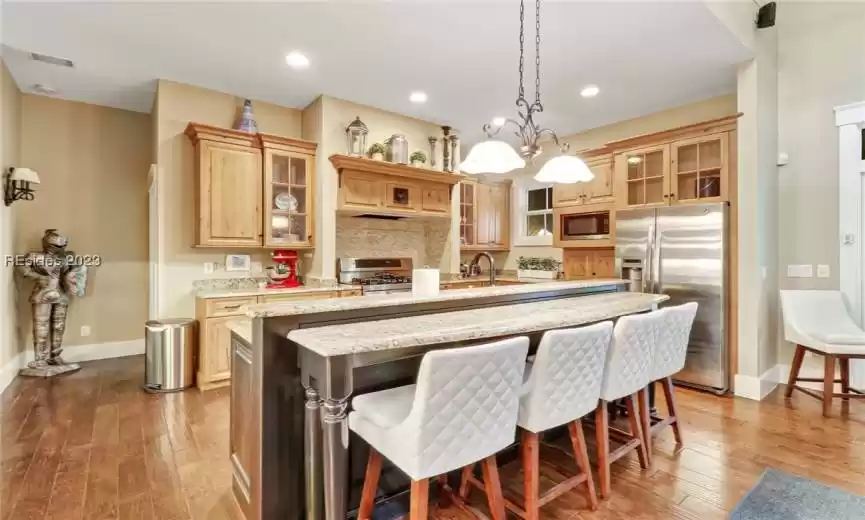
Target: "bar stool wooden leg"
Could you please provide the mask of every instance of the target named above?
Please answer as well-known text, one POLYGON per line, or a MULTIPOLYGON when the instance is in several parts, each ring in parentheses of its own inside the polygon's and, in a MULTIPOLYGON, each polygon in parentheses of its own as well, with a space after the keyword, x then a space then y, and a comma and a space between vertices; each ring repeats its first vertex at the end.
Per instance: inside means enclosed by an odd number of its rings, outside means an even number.
MULTIPOLYGON (((839 358, 841 385, 841 393, 846 394, 850 393, 850 387, 849 382, 850 378, 849 373, 850 362, 849 358, 842 357, 839 358)), ((849 401, 848 397, 841 398, 845 401, 849 401)))
POLYGON ((590 466, 586 443, 582 427, 582 423, 579 419, 569 424, 569 428, 570 436, 576 460, 579 468, 586 476, 586 483, 587 493, 591 510, 596 510, 598 506, 598 500, 596 494, 590 466))
POLYGON ((471 487, 470 479, 471 479, 475 464, 471 464, 462 468, 461 476, 460 485, 458 494, 459 498, 465 501, 468 497, 471 487))
POLYGON ((481 463, 484 480, 485 489, 487 496, 489 508, 492 516, 492 520, 506 520, 505 504, 495 455, 485 458, 481 463))
POLYGON ((628 415, 629 425, 632 435, 638 439, 639 443, 637 447, 640 465, 642 469, 648 469, 648 458, 646 450, 646 446, 645 437, 642 433, 642 429, 640 425, 640 416, 636 404, 637 398, 637 394, 633 394, 625 398, 628 415))
POLYGON ((836 356, 826 354, 824 362, 824 370, 823 393, 822 399, 823 407, 823 416, 828 417, 831 415, 832 398, 834 393, 836 356))
POLYGON ((680 428, 679 419, 673 384, 671 376, 661 380, 661 384, 663 389, 668 410, 669 416, 673 418, 671 425, 676 443, 676 449, 677 451, 681 449, 683 445, 683 439, 680 428))
POLYGON ((429 480, 430 479, 424 479, 419 481, 412 481, 411 485, 410 508, 410 520, 428 520, 429 480))
POLYGON ((537 433, 532 432, 522 429, 521 452, 522 462, 524 474, 524 509, 526 513, 525 520, 538 520, 539 516, 540 504, 539 437, 537 433))
POLYGON ((360 505, 358 511, 358 520, 370 520, 374 506, 378 483, 381 471, 382 457, 376 450, 371 448, 365 475, 360 505))
POLYGON ((793 392, 804 358, 806 351, 801 345, 797 345, 792 363, 787 385, 785 392, 785 398, 790 398, 793 392))
MULTIPOLYGON (((640 426, 645 444, 645 449, 647 457, 647 462, 650 467, 651 465, 653 456, 652 451, 651 420, 649 407, 648 388, 644 388, 638 392, 637 396, 638 400, 640 420, 640 426)), ((655 383, 649 383, 652 385, 655 383)))
POLYGON ((600 496, 603 500, 609 498, 611 491, 609 434, 609 419, 606 401, 600 400, 595 413, 595 423, 597 447, 597 453, 599 476, 600 496))

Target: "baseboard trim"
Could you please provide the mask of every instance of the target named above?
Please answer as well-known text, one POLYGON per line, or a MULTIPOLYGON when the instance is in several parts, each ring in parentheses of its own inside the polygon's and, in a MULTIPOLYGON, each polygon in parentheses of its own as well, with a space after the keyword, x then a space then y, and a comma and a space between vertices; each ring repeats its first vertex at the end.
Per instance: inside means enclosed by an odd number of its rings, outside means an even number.
MULTIPOLYGON (((63 348, 62 356, 65 361, 74 363, 130 356, 143 354, 145 350, 144 339, 70 346, 63 348)), ((18 374, 18 371, 35 358, 33 350, 29 347, 28 350, 20 353, 0 368, 0 392, 6 389, 18 374)))
POLYGON ((734 376, 734 393, 736 396, 758 401, 763 399, 776 388, 781 380, 782 369, 782 365, 775 365, 762 374, 759 378, 757 377, 738 374, 734 376))

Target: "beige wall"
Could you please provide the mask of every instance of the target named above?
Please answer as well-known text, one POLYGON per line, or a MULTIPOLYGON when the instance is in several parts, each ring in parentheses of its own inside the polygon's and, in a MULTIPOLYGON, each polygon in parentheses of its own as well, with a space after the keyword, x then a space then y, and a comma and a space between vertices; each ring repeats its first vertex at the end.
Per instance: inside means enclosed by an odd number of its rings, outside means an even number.
MULTIPOLYGON (((144 114, 33 95, 23 95, 21 133, 22 147, 21 162, 39 173, 41 181, 34 201, 15 204, 18 234, 15 250, 21 252, 39 248, 41 236, 46 228, 57 228, 70 239, 69 249, 80 254, 102 255, 102 265, 90 271, 85 298, 74 299, 70 307, 65 342, 68 346, 140 339, 146 317, 147 287, 147 175, 151 157, 151 118, 144 114), (84 324, 92 327, 90 336, 81 338, 80 329, 84 324)), ((22 298, 20 321, 29 341, 30 308, 22 298)), ((30 291, 30 283, 24 286, 25 293, 30 291)))
MULTIPOLYGON (((576 151, 599 147, 608 142, 686 125, 729 115, 737 112, 736 94, 730 94, 650 114, 637 118, 607 125, 564 137, 565 141, 569 143, 572 151, 576 151)), ((496 266, 511 270, 516 268, 516 263, 519 256, 552 257, 561 261, 562 257, 562 249, 546 246, 514 246, 509 252, 495 253, 496 266)), ((532 183, 532 178, 543 163, 543 154, 538 163, 508 175, 514 179, 515 186, 519 189, 521 185, 532 183)), ((473 256, 467 253, 461 255, 461 260, 466 263, 473 256)))
MULTIPOLYGON (((155 115, 159 185, 159 219, 164 223, 160 246, 161 270, 159 315, 177 317, 192 316, 194 308, 192 281, 209 278, 231 278, 243 273, 225 272, 223 266, 226 253, 250 254, 253 262, 270 263, 268 251, 261 249, 215 249, 194 248, 194 153, 192 144, 184 133, 189 121, 228 128, 233 126, 243 99, 231 95, 183 84, 160 80, 158 86, 158 95, 154 110, 155 115), (204 274, 204 262, 217 262, 221 267, 211 274, 204 274)), ((254 100, 253 111, 261 132, 290 137, 301 137, 301 111, 254 100)))
MULTIPOLYGON (((839 289, 838 157, 838 134, 833 111, 834 107, 865 100, 865 60, 862 55, 865 20, 865 3, 805 2, 784 2, 778 12, 779 151, 789 153, 789 164, 779 168, 779 232, 778 255, 779 284, 781 289, 839 289), (828 264, 831 270, 830 278, 786 278, 786 266, 792 264, 814 264, 828 264)), ((792 347, 782 341, 779 352, 779 363, 789 364, 792 357, 792 347)))
MULTIPOLYGON (((0 60, 0 140, 0 165, 4 174, 8 167, 22 165, 19 160, 21 147, 20 136, 21 112, 21 93, 4 64, 0 60)), ((24 345, 18 334, 17 298, 14 269, 4 264, 0 284, 0 370, 22 350, 24 345)), ((0 204, 0 256, 4 257, 15 253, 15 237, 16 209, 27 202, 19 202, 9 207, 0 204)))

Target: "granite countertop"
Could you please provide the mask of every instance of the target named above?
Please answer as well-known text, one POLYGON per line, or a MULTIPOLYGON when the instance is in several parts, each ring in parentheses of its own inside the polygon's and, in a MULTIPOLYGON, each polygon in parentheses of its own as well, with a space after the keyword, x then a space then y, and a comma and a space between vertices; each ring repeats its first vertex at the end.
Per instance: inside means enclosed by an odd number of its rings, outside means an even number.
POLYGON ((577 289, 607 287, 627 284, 627 281, 618 279, 596 279, 598 280, 569 281, 459 289, 442 291, 436 296, 414 297, 410 292, 385 295, 368 295, 356 297, 278 302, 250 305, 246 307, 246 316, 254 318, 262 318, 280 316, 351 310, 367 308, 395 306, 429 302, 452 301, 480 297, 526 294, 561 289, 577 289))
POLYGON ((238 318, 238 319, 229 321, 226 325, 230 330, 236 334, 247 343, 252 344, 252 320, 245 318, 238 318))
POLYGON ((356 354, 452 342, 478 340, 576 326, 615 318, 624 315, 650 310, 652 306, 668 299, 666 295, 641 293, 617 292, 460 311, 447 312, 400 318, 292 330, 288 335, 289 339, 323 357, 356 354))
MULTIPOLYGON (((500 274, 496 273, 496 282, 527 283, 547 283, 564 280, 556 280, 533 278, 519 278, 515 271, 506 271, 500 274)), ((461 284, 481 283, 489 281, 489 275, 487 274, 462 278, 455 274, 448 275, 442 274, 440 282, 443 284, 448 284, 452 285, 461 284)))
POLYGON ((252 296, 261 296, 279 294, 302 294, 307 293, 357 290, 360 288, 350 285, 340 285, 336 286, 303 286, 291 288, 271 288, 273 289, 255 287, 249 288, 234 288, 201 290, 196 292, 194 297, 204 299, 252 296))

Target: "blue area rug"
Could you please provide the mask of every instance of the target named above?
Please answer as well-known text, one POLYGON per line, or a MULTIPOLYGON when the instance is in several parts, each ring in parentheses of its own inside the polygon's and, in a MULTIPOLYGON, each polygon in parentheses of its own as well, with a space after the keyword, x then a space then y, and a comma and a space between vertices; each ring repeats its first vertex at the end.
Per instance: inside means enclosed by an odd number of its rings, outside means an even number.
POLYGON ((730 516, 730 520, 860 520, 865 519, 865 497, 855 495, 822 484, 812 480, 769 468, 764 473, 758 482, 734 509, 730 516))

